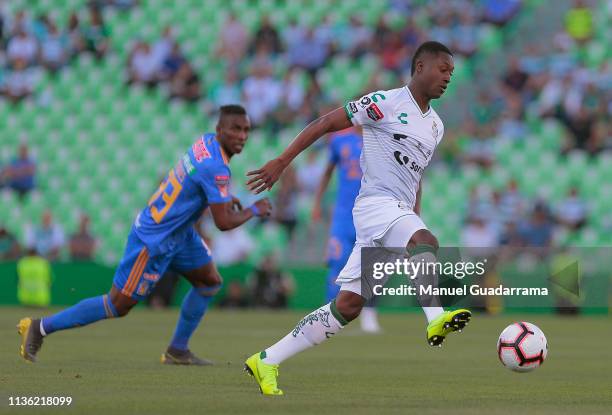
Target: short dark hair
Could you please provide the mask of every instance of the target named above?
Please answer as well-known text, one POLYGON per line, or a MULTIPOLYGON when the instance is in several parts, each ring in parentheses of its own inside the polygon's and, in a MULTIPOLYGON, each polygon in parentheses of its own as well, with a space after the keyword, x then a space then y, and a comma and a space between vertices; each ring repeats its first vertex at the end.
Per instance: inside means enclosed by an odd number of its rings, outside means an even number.
POLYGON ((413 56, 411 67, 411 75, 414 75, 416 68, 416 63, 418 58, 422 55, 426 53, 431 53, 436 54, 440 52, 446 53, 452 56, 453 54, 448 47, 441 43, 436 41, 428 41, 421 44, 417 49, 413 56))
POLYGON ((247 113, 244 107, 240 105, 234 104, 230 105, 225 105, 220 107, 220 118, 226 115, 247 115, 247 113))

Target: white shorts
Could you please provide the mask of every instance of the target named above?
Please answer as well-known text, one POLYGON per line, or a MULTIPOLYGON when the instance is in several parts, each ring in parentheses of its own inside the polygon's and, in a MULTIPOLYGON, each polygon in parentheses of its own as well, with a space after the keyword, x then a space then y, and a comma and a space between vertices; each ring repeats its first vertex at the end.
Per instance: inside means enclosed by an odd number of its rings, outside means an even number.
POLYGON ((351 291, 361 295, 361 249, 365 247, 406 247, 411 238, 418 230, 427 229, 421 218, 408 207, 406 203, 390 197, 367 197, 356 201, 353 211, 353 216, 356 233, 356 243, 346 264, 337 278, 336 283, 341 286, 341 290, 351 291))

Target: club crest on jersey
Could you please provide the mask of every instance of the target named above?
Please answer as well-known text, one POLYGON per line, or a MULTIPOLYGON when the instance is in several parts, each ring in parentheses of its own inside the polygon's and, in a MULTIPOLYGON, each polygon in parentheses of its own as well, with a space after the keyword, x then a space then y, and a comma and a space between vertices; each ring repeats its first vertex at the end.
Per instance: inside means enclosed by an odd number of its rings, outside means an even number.
POLYGON ((222 197, 228 197, 229 193, 228 187, 229 181, 229 176, 227 175, 215 175, 215 183, 222 197))
POLYGON ((211 158, 211 155, 206 146, 204 142, 203 138, 195 142, 192 148, 195 158, 198 163, 205 159, 210 158, 211 158))
POLYGON ((436 122, 434 120, 432 126, 432 131, 433 137, 437 140, 439 132, 437 126, 436 122))
POLYGON ((368 117, 374 121, 377 121, 383 118, 384 118, 384 116, 382 112, 375 103, 373 103, 367 108, 366 112, 368 117))

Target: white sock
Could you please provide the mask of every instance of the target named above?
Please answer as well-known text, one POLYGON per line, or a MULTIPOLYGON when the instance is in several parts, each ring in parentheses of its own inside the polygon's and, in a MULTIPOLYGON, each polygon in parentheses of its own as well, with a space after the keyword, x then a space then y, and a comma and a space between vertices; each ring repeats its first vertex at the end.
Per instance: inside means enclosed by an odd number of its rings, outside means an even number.
POLYGON ((335 300, 306 315, 297 325, 293 330, 275 344, 267 348, 262 354, 262 359, 264 363, 271 364, 279 364, 290 357, 304 350, 319 344, 339 332, 347 322, 335 308, 335 300))
POLYGON ((434 319, 444 312, 444 309, 441 307, 422 307, 423 310, 429 323, 434 319))
POLYGON ((381 331, 381 329, 378 320, 378 316, 377 311, 375 307, 363 307, 361 311, 360 316, 361 329, 366 332, 372 333, 376 333, 381 331))
MULTIPOLYGON (((437 296, 424 296, 416 295, 426 316, 428 323, 444 312, 439 299, 437 296)), ((417 246, 418 253, 414 253, 410 258, 410 261, 416 263, 427 264, 436 262, 436 257, 432 247, 424 246, 417 246)), ((411 282, 418 290, 420 285, 432 285, 436 288, 438 284, 438 280, 436 275, 430 275, 426 272, 419 272, 411 282)))
POLYGON ((42 318, 41 318, 39 326, 39 330, 41 334, 43 337, 47 335, 44 329, 43 322, 42 323, 42 318))

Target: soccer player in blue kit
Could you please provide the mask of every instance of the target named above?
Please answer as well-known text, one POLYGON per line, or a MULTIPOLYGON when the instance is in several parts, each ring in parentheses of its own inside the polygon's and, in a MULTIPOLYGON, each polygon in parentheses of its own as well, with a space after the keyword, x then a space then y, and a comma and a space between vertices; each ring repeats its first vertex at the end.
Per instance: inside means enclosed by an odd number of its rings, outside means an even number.
MULTIPOLYGON (((336 199, 330 227, 330 235, 327 248, 327 263, 329 270, 327 278, 326 302, 332 301, 338 294, 340 286, 336 284, 336 278, 345 265, 350 255, 356 239, 352 210, 361 185, 362 172, 360 165, 360 159, 363 143, 357 127, 352 127, 329 135, 329 161, 320 182, 315 198, 312 214, 313 221, 319 221, 321 217, 323 196, 326 191, 335 168, 338 167, 338 181, 336 199)), ((363 331, 370 333, 376 333, 380 331, 376 310, 370 301, 364 308, 360 316, 361 327, 363 331)))
POLYGON ((216 226, 222 231, 236 228, 255 216, 269 216, 272 207, 267 197, 242 210, 240 202, 229 193, 230 172, 229 163, 231 157, 241 152, 248 138, 250 121, 244 108, 238 105, 221 106, 215 134, 207 134, 199 138, 170 172, 150 199, 147 206, 139 213, 128 236, 124 256, 117 267, 110 293, 86 299, 56 314, 39 319, 23 318, 17 327, 22 339, 20 354, 26 361, 34 362, 45 336, 57 331, 88 325, 100 320, 124 316, 140 301, 146 298, 167 268, 171 268, 184 276, 193 285, 183 301, 174 335, 166 351, 162 355, 162 364, 207 365, 213 362, 198 358, 188 349, 188 342, 201 320, 212 298, 221 286, 222 280, 211 257, 210 251, 192 226, 209 206, 216 226))

